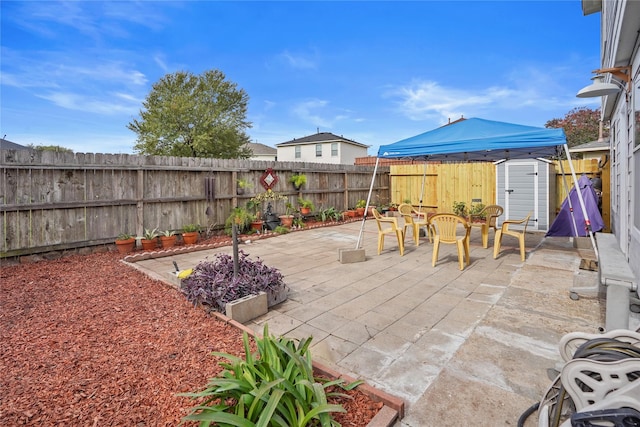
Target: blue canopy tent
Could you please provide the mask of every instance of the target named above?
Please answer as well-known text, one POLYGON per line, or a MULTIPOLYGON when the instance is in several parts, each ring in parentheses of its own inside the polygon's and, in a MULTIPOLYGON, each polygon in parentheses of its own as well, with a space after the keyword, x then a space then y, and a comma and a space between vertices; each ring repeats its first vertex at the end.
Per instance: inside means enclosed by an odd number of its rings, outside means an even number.
MULTIPOLYGON (((379 147, 373 176, 376 176, 379 159, 406 158, 430 161, 498 161, 503 160, 541 158, 559 156, 563 145, 568 159, 570 160, 566 139, 563 129, 549 129, 488 120, 477 118, 464 119, 397 142, 379 147)), ((579 201, 588 226, 588 216, 580 192, 578 191, 579 201)), ((575 186, 577 187, 578 181, 572 163, 569 162, 575 186)), ((372 179, 367 202, 368 208, 374 183, 372 179)), ((361 238, 364 227, 364 219, 356 248, 360 247, 361 238)), ((595 250, 595 242, 591 233, 592 244, 595 250)))

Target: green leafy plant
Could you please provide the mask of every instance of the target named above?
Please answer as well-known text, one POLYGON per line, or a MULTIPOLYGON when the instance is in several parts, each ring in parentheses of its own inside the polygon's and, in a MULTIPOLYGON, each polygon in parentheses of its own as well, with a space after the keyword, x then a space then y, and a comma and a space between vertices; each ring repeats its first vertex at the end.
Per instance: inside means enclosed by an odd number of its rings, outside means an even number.
POLYGON ((486 219, 486 214, 482 214, 481 216, 480 212, 485 208, 485 205, 481 203, 476 203, 478 204, 471 204, 469 211, 469 216, 474 216, 481 219, 486 219))
POLYGON ((358 200, 355 206, 357 208, 365 208, 366 206, 366 200, 360 199, 362 200, 358 200))
POLYGON ((307 208, 311 210, 314 210, 315 208, 314 204, 310 199, 300 198, 298 200, 298 205, 302 208, 307 208))
POLYGON ((274 232, 277 233, 281 234, 285 234, 289 233, 290 229, 284 226, 280 225, 275 227, 274 232))
POLYGON ((296 188, 299 188, 307 182, 307 178, 305 174, 294 174, 289 178, 289 182, 293 184, 296 188))
POLYGON ((160 234, 162 236, 169 237, 175 235, 175 231, 169 229, 167 230, 161 231, 160 234))
POLYGON ((238 179, 237 180, 237 186, 240 188, 245 189, 252 188, 253 186, 249 181, 245 179, 240 178, 238 179))
POLYGON ((285 215, 292 215, 294 211, 294 207, 292 203, 288 202, 284 204, 286 209, 285 215))
POLYGON ((149 229, 144 229, 144 232, 142 236, 139 236, 135 238, 139 240, 141 239, 148 240, 152 240, 156 238, 160 235, 158 228, 155 228, 151 230, 149 229))
POLYGON ((338 221, 342 219, 342 213, 339 211, 334 207, 328 207, 330 208, 323 209, 318 212, 317 219, 323 222, 330 221, 338 221))
POLYGON ((133 238, 135 237, 131 234, 127 233, 120 233, 116 238, 116 240, 128 240, 133 238))
POLYGON ((297 341, 284 337, 274 337, 269 334, 268 327, 265 323, 263 338, 254 338, 258 353, 252 354, 248 334, 243 333, 244 359, 230 354, 217 352, 212 354, 227 360, 219 364, 225 369, 219 376, 210 379, 205 389, 199 392, 181 394, 204 401, 199 405, 193 408, 188 416, 184 417, 183 421, 200 421, 201 426, 217 425, 234 426, 288 426, 292 427, 315 426, 331 427, 340 425, 332 418, 331 413, 346 411, 341 405, 327 404, 327 396, 349 396, 343 393, 333 393, 327 392, 328 387, 337 386, 345 390, 353 389, 363 382, 357 381, 346 385, 342 379, 330 381, 314 376, 311 355, 309 349, 312 338, 307 338, 297 341))
POLYGON ((199 224, 187 224, 182 227, 183 232, 199 232, 201 228, 199 224))
POLYGON ((251 223, 255 218, 255 216, 249 212, 246 208, 242 207, 237 207, 232 210, 230 214, 227 218, 225 222, 225 233, 228 235, 232 235, 232 228, 235 223, 238 227, 238 233, 246 233, 250 228, 251 223))
POLYGON ((465 217, 467 216, 467 210, 466 203, 464 202, 460 202, 454 201, 453 206, 453 213, 458 216, 465 217))
POLYGON ((297 228, 302 228, 306 226, 302 217, 294 217, 292 225, 297 228))
POLYGON ((403 199, 403 203, 407 204, 411 204, 411 199, 405 198, 407 199, 403 199))

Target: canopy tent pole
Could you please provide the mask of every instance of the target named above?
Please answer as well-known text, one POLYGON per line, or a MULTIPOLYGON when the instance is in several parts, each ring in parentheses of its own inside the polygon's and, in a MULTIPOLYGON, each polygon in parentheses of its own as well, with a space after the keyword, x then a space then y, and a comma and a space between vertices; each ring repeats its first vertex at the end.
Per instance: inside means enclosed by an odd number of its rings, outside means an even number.
POLYGON ((587 213, 585 204, 582 195, 571 159, 568 144, 565 143, 564 146, 565 151, 568 161, 574 182, 575 187, 581 209, 584 216, 586 228, 587 228, 594 252, 596 257, 599 258, 597 249, 592 229, 591 228, 591 223, 587 213))
POLYGON ((566 176, 563 165, 561 159, 559 159, 558 162, 559 163, 563 179, 563 183, 565 190, 567 194, 567 199, 569 206, 570 213, 574 230, 575 236, 578 236, 578 231, 573 208, 571 199, 570 198, 570 190, 567 183, 566 176))
POLYGON ((361 244, 365 223, 369 206, 375 179, 377 175, 377 171, 379 162, 379 157, 376 157, 376 161, 372 178, 367 198, 365 209, 365 213, 364 213, 358 238, 355 249, 359 249, 361 244))

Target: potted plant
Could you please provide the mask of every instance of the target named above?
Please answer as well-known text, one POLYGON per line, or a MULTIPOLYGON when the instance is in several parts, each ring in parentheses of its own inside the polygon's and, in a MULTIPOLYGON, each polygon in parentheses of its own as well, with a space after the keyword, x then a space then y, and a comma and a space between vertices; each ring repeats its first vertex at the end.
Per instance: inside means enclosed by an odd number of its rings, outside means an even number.
POLYGON ((356 204, 356 212, 357 216, 364 216, 364 213, 366 205, 366 201, 362 199, 360 200, 358 200, 356 204))
POLYGON ((195 244, 198 240, 199 236, 200 226, 199 224, 188 224, 183 226, 182 231, 183 229, 182 237, 185 245, 191 244, 195 244))
POLYGON ((260 206, 267 204, 261 219, 265 222, 265 226, 270 230, 274 230, 280 223, 279 215, 274 210, 273 202, 274 203, 281 200, 287 200, 287 197, 281 194, 268 189, 268 190, 253 197, 250 201, 257 204, 260 206))
POLYGON ((289 182, 292 183, 295 189, 298 190, 306 183, 307 179, 306 175, 304 174, 294 174, 289 178, 289 182))
POLYGON ((261 217, 260 207, 260 203, 253 198, 246 202, 245 206, 248 211, 252 213, 253 217, 250 227, 251 227, 251 230, 258 232, 262 231, 264 223, 261 217))
POLYGON ((293 209, 293 205, 289 202, 285 203, 286 210, 285 214, 280 216, 281 224, 284 227, 291 228, 293 224, 293 222, 294 216, 292 215, 293 209))
POLYGON ((475 204, 472 203, 470 208, 469 211, 469 220, 473 222, 484 222, 486 219, 486 213, 481 212, 484 210, 485 206, 483 203, 479 203, 475 204))
POLYGON ((466 218, 467 216, 467 210, 466 203, 464 202, 460 202, 454 201, 453 206, 453 213, 458 216, 466 218))
POLYGON ((234 275, 234 262, 232 254, 219 253, 215 255, 215 260, 204 260, 197 264, 190 276, 182 281, 181 289, 186 298, 195 305, 201 305, 208 310, 225 313, 227 303, 252 295, 256 295, 262 292, 266 292, 269 306, 281 303, 286 299, 288 288, 280 271, 276 268, 265 265, 261 259, 252 259, 244 251, 238 250, 238 273, 234 275))
POLYGON ((152 250, 157 247, 159 234, 158 227, 153 229, 144 229, 144 232, 142 236, 138 236, 136 239, 140 240, 143 250, 152 250))
POLYGON ((236 191, 237 195, 244 195, 246 189, 252 188, 253 186, 249 181, 245 179, 240 178, 238 179, 237 180, 237 186, 236 191))
POLYGON ((315 209, 313 202, 309 199, 301 198, 298 199, 298 204, 300 208, 300 211, 302 215, 308 215, 311 211, 315 209))
POLYGON ((234 223, 237 227, 237 231, 242 234, 247 232, 250 228, 252 221, 256 218, 246 208, 242 207, 233 208, 230 214, 227 218, 225 222, 225 233, 228 235, 232 235, 232 230, 234 223))
POLYGON ((133 235, 126 233, 122 233, 116 237, 115 242, 117 246, 119 253, 124 254, 133 251, 135 244, 135 239, 133 235))
POLYGON ((169 230, 162 231, 160 234, 160 239, 162 247, 163 248, 170 248, 174 246, 176 242, 176 237, 175 232, 169 229, 169 230))

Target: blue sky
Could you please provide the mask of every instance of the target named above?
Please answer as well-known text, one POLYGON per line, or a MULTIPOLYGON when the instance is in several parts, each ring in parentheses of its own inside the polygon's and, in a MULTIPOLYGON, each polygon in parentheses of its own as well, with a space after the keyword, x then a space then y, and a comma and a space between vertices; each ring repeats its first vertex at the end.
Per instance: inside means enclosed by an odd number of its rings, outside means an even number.
POLYGON ((203 1, 108 1, 1 1, 1 103, 0 134, 18 144, 59 145, 78 152, 131 153, 137 136, 125 126, 139 115, 140 108, 153 83, 169 72, 186 71, 197 73, 217 68, 249 95, 248 120, 254 125, 248 132, 253 142, 272 145, 325 130, 371 146, 368 154, 375 155, 380 144, 388 144, 433 129, 459 117, 475 117, 541 127, 550 119, 562 117, 574 107, 598 108, 600 99, 576 99, 577 91, 590 83, 591 71, 599 66, 599 13, 583 17, 580 1, 321 1, 229 1, 225 2, 203 1))

